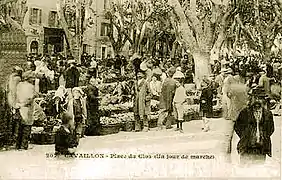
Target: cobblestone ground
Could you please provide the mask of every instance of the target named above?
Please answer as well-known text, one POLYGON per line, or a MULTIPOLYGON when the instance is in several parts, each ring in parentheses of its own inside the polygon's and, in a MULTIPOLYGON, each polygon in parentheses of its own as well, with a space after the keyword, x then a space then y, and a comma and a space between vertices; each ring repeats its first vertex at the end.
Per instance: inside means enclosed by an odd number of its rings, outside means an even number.
POLYGON ((273 147, 273 158, 267 158, 266 164, 262 166, 252 166, 247 168, 238 166, 238 155, 236 151, 236 145, 239 138, 235 135, 233 140, 232 155, 232 164, 225 161, 226 136, 228 130, 229 122, 222 119, 213 119, 211 122, 211 131, 205 133, 201 131, 201 121, 191 121, 184 124, 184 133, 175 132, 173 129, 169 130, 157 131, 154 129, 146 133, 122 132, 113 135, 94 137, 87 137, 81 140, 76 153, 81 153, 104 154, 104 158, 85 158, 46 158, 46 153, 54 153, 54 145, 33 145, 32 149, 25 151, 18 151, 12 150, 0 153, 0 158, 2 165, 0 169, 0 178, 5 179, 96 179, 108 178, 113 179, 157 178, 164 178, 223 177, 276 177, 280 176, 280 131, 280 119, 276 117, 275 122, 276 131, 272 137, 273 147), (184 159, 194 154, 209 155, 213 155, 215 159, 184 159), (124 155, 131 155, 129 154, 137 155, 136 158, 110 158, 111 156, 124 155), (178 159, 173 159, 177 156, 171 156, 168 160, 166 155, 180 155, 178 159), (160 158, 158 154, 163 154, 165 158, 160 158))

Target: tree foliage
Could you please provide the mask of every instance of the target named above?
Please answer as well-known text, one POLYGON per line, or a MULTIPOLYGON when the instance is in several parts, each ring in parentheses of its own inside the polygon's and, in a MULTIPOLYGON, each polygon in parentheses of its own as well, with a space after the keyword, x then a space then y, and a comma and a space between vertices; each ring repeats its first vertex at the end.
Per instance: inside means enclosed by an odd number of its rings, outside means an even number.
POLYGON ((0 31, 18 30, 23 31, 24 31, 23 27, 22 26, 25 15, 28 9, 26 4, 27 2, 27 0, 1 0, 0 3, 0 31))
POLYGON ((274 40, 279 32, 281 32, 281 10, 276 0, 252 0, 246 1, 238 0, 233 2, 231 5, 234 9, 234 15, 232 21, 229 22, 229 26, 227 32, 228 36, 227 40, 229 44, 233 49, 244 44, 245 44, 249 47, 247 48, 257 51, 262 55, 266 57, 270 56, 270 51, 273 44, 274 40))
POLYGON ((146 47, 146 52, 151 51, 157 40, 173 41, 175 37, 174 36, 174 32, 171 20, 171 13, 173 12, 173 8, 164 1, 160 0, 152 0, 150 1, 138 0, 136 1, 126 1, 122 3, 118 2, 112 4, 111 8, 106 12, 106 17, 110 22, 110 30, 108 35, 112 43, 115 52, 120 52, 126 42, 129 42, 131 46, 133 51, 140 53, 145 45, 148 44, 146 47))
POLYGON ((85 18, 85 4, 87 3, 91 3, 91 1, 84 2, 80 1, 74 2, 75 1, 65 0, 57 0, 57 8, 59 19, 60 24, 64 30, 65 31, 67 46, 68 54, 71 56, 75 56, 75 58, 80 59, 79 54, 81 50, 82 42, 82 37, 85 27, 84 28, 85 22, 84 24, 85 18), (74 54, 74 50, 79 51, 75 53, 74 54))

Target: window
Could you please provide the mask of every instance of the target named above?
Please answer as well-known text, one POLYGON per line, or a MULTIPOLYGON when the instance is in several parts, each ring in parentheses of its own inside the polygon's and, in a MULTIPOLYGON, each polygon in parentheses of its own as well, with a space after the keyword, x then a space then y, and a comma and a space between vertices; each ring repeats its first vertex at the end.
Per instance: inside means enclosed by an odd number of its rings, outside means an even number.
POLYGON ((57 12, 55 11, 50 11, 49 16, 49 26, 52 27, 57 27, 58 23, 58 19, 57 12))
POLYGON ((101 31, 100 35, 103 36, 107 36, 108 34, 108 32, 109 24, 105 23, 101 23, 101 31))
POLYGON ((104 10, 107 9, 107 0, 104 0, 104 10))
POLYGON ((106 48, 107 47, 102 47, 101 58, 104 59, 105 59, 107 55, 106 48))
POLYGON ((38 54, 38 42, 36 41, 32 41, 31 46, 30 44, 30 49, 31 53, 36 54, 38 54))
POLYGON ((42 12, 42 10, 37 8, 31 8, 30 13, 30 17, 29 21, 30 19, 30 24, 41 24, 42 12))

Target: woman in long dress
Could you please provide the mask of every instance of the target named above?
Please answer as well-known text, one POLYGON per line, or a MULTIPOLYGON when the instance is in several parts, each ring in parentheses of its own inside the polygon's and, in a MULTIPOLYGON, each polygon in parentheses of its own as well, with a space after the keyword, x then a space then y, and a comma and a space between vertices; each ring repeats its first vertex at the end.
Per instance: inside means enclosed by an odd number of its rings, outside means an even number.
POLYGON ((230 85, 229 90, 230 99, 229 114, 230 121, 228 121, 227 131, 228 133, 226 137, 228 142, 227 147, 227 154, 229 159, 228 159, 230 162, 232 145, 232 140, 234 132, 234 123, 235 123, 238 116, 242 109, 244 109, 248 104, 248 88, 246 84, 245 86, 245 71, 240 71, 239 75, 235 75, 233 79, 233 81, 230 85))

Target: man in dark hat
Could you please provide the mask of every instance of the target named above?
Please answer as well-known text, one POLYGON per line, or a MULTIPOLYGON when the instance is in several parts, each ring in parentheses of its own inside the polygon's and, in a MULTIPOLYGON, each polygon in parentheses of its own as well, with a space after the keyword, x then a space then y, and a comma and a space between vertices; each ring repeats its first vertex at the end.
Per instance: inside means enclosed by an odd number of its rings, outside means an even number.
POLYGON ((78 87, 78 86, 79 81, 80 73, 77 67, 75 60, 69 60, 68 62, 70 65, 66 70, 65 72, 66 88, 71 88, 78 87))
POLYGON ((141 121, 143 124, 143 131, 146 132, 149 130, 149 126, 148 122, 151 109, 150 111, 150 108, 152 95, 151 93, 150 86, 146 78, 146 73, 143 71, 139 72, 138 72, 137 76, 138 76, 137 88, 134 100, 134 105, 135 125, 135 131, 137 131, 137 132, 141 130, 141 121))
POLYGON ((167 77, 164 82, 162 86, 160 97, 160 112, 158 120, 158 129, 161 130, 164 122, 165 122, 166 119, 166 128, 168 129, 172 128, 171 124, 171 120, 173 117, 172 113, 173 111, 173 99, 175 94, 176 86, 176 82, 172 77, 176 71, 177 70, 173 67, 171 68, 169 68, 167 72, 167 77))
POLYGON ((238 117, 234 127, 235 131, 239 137, 240 140, 237 146, 238 153, 240 154, 240 160, 242 164, 251 163, 264 163, 267 155, 271 157, 271 138, 270 138, 274 131, 274 124, 272 112, 267 109, 264 106, 266 102, 265 100, 267 96, 265 92, 263 87, 257 86, 250 91, 250 96, 251 100, 248 106, 241 111, 238 117))

